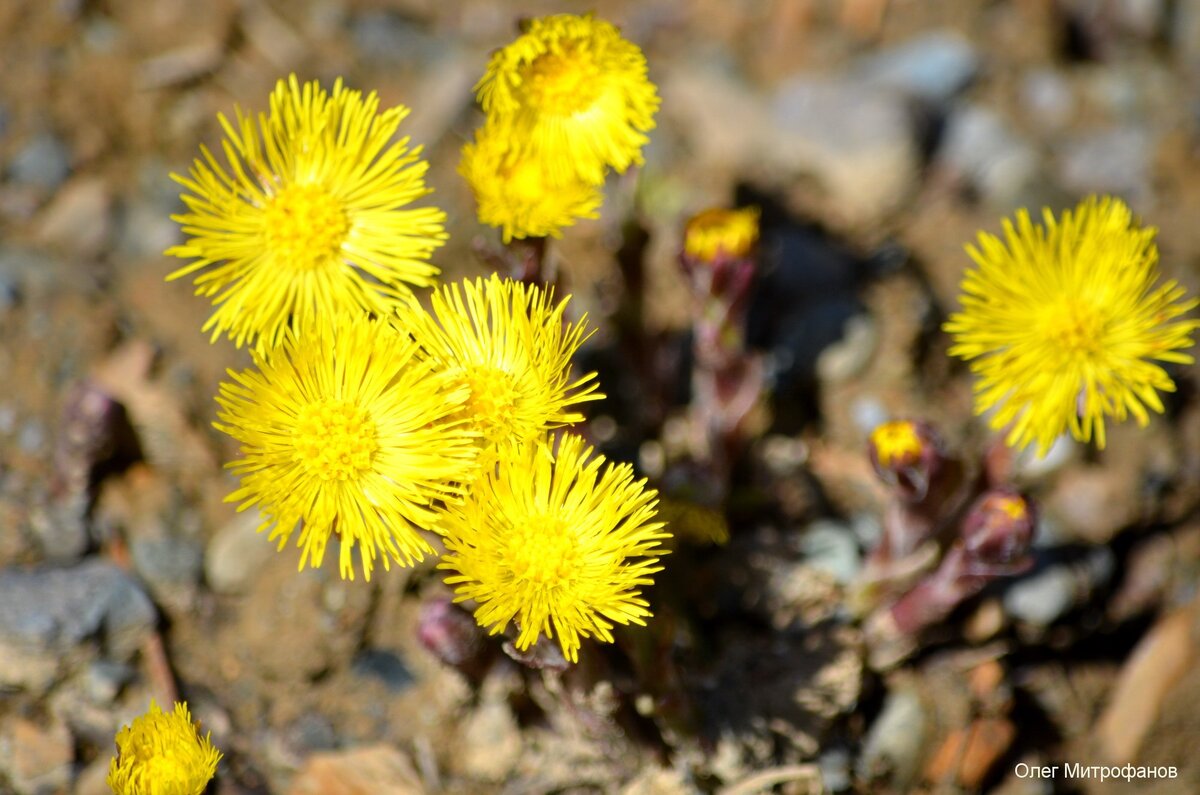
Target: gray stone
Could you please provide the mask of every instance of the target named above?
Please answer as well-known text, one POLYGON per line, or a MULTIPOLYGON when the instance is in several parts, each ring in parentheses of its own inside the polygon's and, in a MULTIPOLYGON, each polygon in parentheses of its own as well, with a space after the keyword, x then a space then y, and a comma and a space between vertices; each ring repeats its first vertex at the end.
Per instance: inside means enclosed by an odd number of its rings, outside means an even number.
POLYGON ((1040 168, 1039 157, 1035 149, 1012 130, 1004 119, 993 110, 979 105, 966 105, 950 114, 936 158, 938 168, 968 185, 984 200, 1001 208, 1019 203, 1020 198, 1035 182, 1040 168))
POLYGON ((221 594, 234 594, 243 592, 249 587, 258 572, 274 554, 274 545, 268 541, 265 533, 256 532, 262 518, 258 511, 252 509, 238 515, 217 533, 209 543, 205 552, 204 570, 206 582, 214 592, 221 594))
POLYGON ((1032 71, 1025 75, 1021 82, 1020 99, 1024 112, 1033 123, 1044 131, 1051 132, 1060 130, 1070 123, 1076 111, 1077 101, 1069 81, 1058 71, 1051 69, 1040 69, 1032 71))
POLYGON ((854 531, 845 525, 831 520, 821 519, 809 524, 800 541, 800 548, 806 557, 806 561, 811 567, 828 573, 841 583, 849 583, 855 578, 861 566, 861 557, 854 531))
POLYGON ((406 689, 415 682, 415 677, 399 655, 389 650, 375 649, 368 649, 359 653, 352 663, 352 671, 358 676, 377 679, 383 683, 389 691, 398 692, 406 689))
POLYGON ((884 50, 865 59, 859 64, 858 73, 867 82, 898 91, 912 97, 934 105, 944 105, 969 86, 979 72, 981 63, 979 55, 969 40, 954 31, 940 30, 924 34, 884 50))
POLYGON ((355 51, 363 60, 392 65, 423 66, 436 61, 447 55, 448 50, 445 39, 436 35, 425 26, 394 11, 382 8, 365 10, 355 15, 350 22, 350 33, 355 46, 355 51))
MULTIPOLYGON (((10 569, 0 570, 0 662, 55 660, 92 638, 100 638, 109 657, 118 660, 128 660, 155 625, 156 609, 138 583, 122 570, 107 561, 90 560, 78 565, 64 568, 10 569)), ((0 664, 0 685, 11 685, 36 689, 44 686, 56 676, 58 665, 52 664, 47 672, 31 671, 29 666, 0 664)))
POLYGON ((196 541, 172 536, 159 538, 145 538, 132 540, 130 547, 131 555, 136 570, 143 579, 152 584, 166 586, 190 586, 199 582, 203 565, 203 549, 196 541))
POLYGON ((95 256, 106 247, 112 234, 112 199, 107 183, 100 177, 82 177, 65 184, 38 217, 35 224, 35 236, 38 241, 61 249, 73 255, 81 257, 95 256))
POLYGON ((56 136, 50 133, 37 134, 16 152, 9 164, 9 176, 16 183, 36 186, 49 191, 53 190, 63 183, 71 172, 70 153, 65 144, 56 136))
POLYGON ((928 729, 925 709, 917 692, 909 687, 890 691, 879 714, 869 731, 858 761, 858 775, 866 782, 887 781, 901 791, 915 778, 927 738, 928 729))
POLYGON ((1114 555, 1109 547, 1094 547, 1083 559, 1055 563, 1014 583, 1004 592, 1003 605, 1006 613, 1013 618, 1040 627, 1049 626, 1071 610, 1083 604, 1097 589, 1107 584, 1115 571, 1114 555))
POLYGON ((1147 200, 1151 190, 1150 173, 1156 138, 1147 129, 1136 126, 1119 126, 1090 132, 1068 141, 1058 156, 1058 178, 1065 188, 1080 193, 1112 193, 1121 195, 1135 202, 1147 200))
POLYGON ((767 140, 769 157, 791 173, 812 175, 828 193, 836 213, 854 222, 873 220, 898 208, 915 188, 919 168, 914 121, 905 97, 859 80, 797 76, 786 81, 777 88, 769 104, 773 133, 767 140))
POLYGON ((834 748, 824 752, 818 757, 817 764, 821 772, 821 781, 825 792, 842 792, 850 789, 852 784, 851 771, 851 755, 845 748, 834 748))
POLYGON ((129 664, 108 660, 96 660, 89 665, 83 676, 83 691, 90 699, 99 704, 109 704, 113 702, 122 689, 134 677, 135 671, 129 664))

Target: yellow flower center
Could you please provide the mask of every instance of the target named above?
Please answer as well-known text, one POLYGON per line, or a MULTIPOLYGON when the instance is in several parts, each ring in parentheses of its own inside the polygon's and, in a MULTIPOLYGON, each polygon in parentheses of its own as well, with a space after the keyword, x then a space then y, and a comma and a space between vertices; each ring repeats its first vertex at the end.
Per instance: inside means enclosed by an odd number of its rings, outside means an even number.
POLYGON ((920 456, 923 444, 914 423, 910 421, 890 421, 875 428, 870 438, 881 466, 889 467, 899 463, 915 461, 920 456))
POLYGON ((513 375, 500 368, 478 366, 462 371, 461 380, 469 387, 470 395, 466 404, 466 410, 484 434, 494 441, 512 432, 517 407, 520 397, 513 375))
POLYGON ((1028 516, 1027 505, 1024 499, 1018 496, 1000 496, 991 501, 991 507, 1000 511, 1013 520, 1023 520, 1028 516))
POLYGON ((293 460, 299 462, 308 473, 326 481, 335 480, 342 481, 357 478, 371 468, 373 456, 379 447, 376 426, 364 410, 348 402, 336 400, 324 400, 302 407, 291 436, 294 448, 293 460))
POLYGON ((532 517, 512 529, 509 536, 507 562, 513 576, 517 580, 544 586, 564 583, 574 577, 582 563, 578 539, 561 520, 551 517, 532 517))
POLYGON ((592 53, 582 48, 576 43, 567 43, 558 52, 547 52, 534 59, 526 69, 523 77, 526 102, 541 113, 552 115, 567 116, 584 110, 593 104, 599 95, 601 74, 592 53))
POLYGON ((286 187, 273 197, 265 209, 265 228, 268 246, 282 264, 295 270, 304 271, 316 269, 328 263, 337 256, 350 230, 350 223, 342 203, 321 186, 309 184, 294 184, 286 187))
POLYGON ((1069 300, 1045 312, 1043 332, 1055 347, 1068 354, 1100 354, 1105 326, 1104 318, 1091 305, 1075 300, 1069 300))

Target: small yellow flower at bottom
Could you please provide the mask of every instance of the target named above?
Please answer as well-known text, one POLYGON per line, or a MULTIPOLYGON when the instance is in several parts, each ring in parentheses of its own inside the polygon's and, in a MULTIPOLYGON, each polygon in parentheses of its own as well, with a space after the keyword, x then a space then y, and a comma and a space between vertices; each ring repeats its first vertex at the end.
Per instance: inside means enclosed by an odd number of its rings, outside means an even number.
POLYGON ((456 601, 474 600, 476 622, 498 635, 513 621, 519 630, 515 648, 523 650, 535 644, 541 636, 556 637, 567 660, 577 662, 581 638, 593 636, 610 643, 614 624, 643 624, 651 614, 638 588, 652 583, 651 574, 661 570, 657 556, 666 553, 659 543, 670 536, 656 519, 657 492, 645 488, 645 480, 635 481, 630 464, 606 465, 603 456, 593 454, 580 437, 564 434, 553 457, 547 454, 548 444, 529 444, 511 451, 477 481, 465 501, 445 514, 442 527, 447 552, 438 567, 452 572, 445 581, 456 589, 456 601))
POLYGON ((994 409, 990 424, 996 430, 1012 425, 1005 442, 1019 448, 1035 441, 1040 455, 1045 455, 1058 437, 1068 431, 1081 442, 1095 438, 1098 447, 1105 447, 1105 417, 1123 421, 1131 413, 1141 426, 1148 424, 1149 410, 1164 411, 1158 392, 1174 391, 1174 382, 1157 362, 1192 363, 1193 357, 1181 351, 1192 346, 1191 334, 1200 324, 1195 320, 1174 320, 1197 306, 1196 299, 1184 300, 1185 290, 1173 281, 1158 284, 1157 251, 1153 241, 1156 229, 1137 227, 1128 207, 1118 199, 1091 197, 1057 219, 1045 209, 1043 225, 1035 225, 1025 209, 1004 223, 1005 241, 984 232, 968 252, 979 268, 968 271, 962 283, 962 311, 952 315, 943 328, 955 339, 949 353, 967 360, 979 380, 975 388, 977 414, 994 409))
POLYGON ((115 740, 117 751, 110 763, 107 783, 115 795, 200 795, 213 777, 222 754, 214 748, 210 740, 211 732, 201 738, 185 703, 176 703, 173 713, 163 713, 155 702, 151 701, 149 711, 118 731, 115 740))
POLYGON ((539 237, 561 237, 561 228, 573 225, 579 218, 596 218, 603 199, 602 189, 572 175, 553 185, 545 163, 541 158, 509 148, 490 125, 477 132, 475 142, 464 146, 459 171, 475 195, 479 222, 501 229, 505 244, 516 238, 539 237))

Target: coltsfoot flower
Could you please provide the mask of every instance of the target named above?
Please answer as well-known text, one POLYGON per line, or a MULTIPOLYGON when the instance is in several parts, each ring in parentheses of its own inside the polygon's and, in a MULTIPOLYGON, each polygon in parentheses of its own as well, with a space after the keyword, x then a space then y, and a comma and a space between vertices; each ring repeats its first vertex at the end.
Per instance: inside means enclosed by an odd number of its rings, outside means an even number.
POLYGON ((168 275, 169 280, 193 275, 196 294, 212 298, 216 310, 202 328, 214 338, 226 333, 238 347, 251 342, 262 352, 281 341, 290 319, 350 309, 386 314, 415 286, 430 286, 438 270, 427 261, 432 251, 446 240, 442 210, 407 206, 430 191, 423 181, 428 164, 419 158, 420 147, 408 149, 408 138, 392 141, 408 110, 401 105, 379 113, 379 97, 345 88, 339 78, 330 95, 314 81, 301 86, 295 76, 278 83, 270 99, 270 113, 253 117, 237 109, 235 123, 218 116, 227 136, 222 145, 227 166, 222 166, 205 146, 187 176, 172 175, 189 192, 181 196, 189 211, 172 218, 182 225, 187 242, 167 250, 167 254, 194 261, 168 275))
POLYGON ((115 795, 200 795, 213 777, 222 754, 212 746, 209 734, 201 737, 185 703, 176 703, 172 713, 164 713, 152 699, 148 712, 134 719, 131 725, 121 728, 115 737, 116 755, 110 762, 107 783, 115 795))
POLYGON ((594 372, 572 379, 570 358, 585 340, 586 315, 577 324, 563 322, 568 298, 555 305, 553 293, 494 275, 487 279, 445 285, 432 295, 432 315, 416 307, 401 320, 420 342, 437 369, 468 390, 463 416, 478 433, 489 458, 507 446, 541 438, 546 430, 580 422, 584 416, 571 408, 585 401, 600 399, 594 372))
POLYGON ((513 621, 519 633, 514 646, 526 650, 542 637, 557 638, 566 659, 577 662, 581 638, 592 637, 611 643, 614 624, 643 624, 651 614, 638 588, 652 584, 651 575, 659 570, 660 542, 670 536, 655 519, 657 492, 645 488, 645 480, 635 481, 630 464, 609 465, 577 436, 564 434, 553 457, 540 445, 528 444, 503 457, 495 469, 484 472, 462 504, 451 508, 442 524, 447 552, 438 567, 452 571, 445 581, 456 589, 456 601, 475 600, 475 619, 492 634, 500 633, 513 621))
POLYGON ((457 498, 462 483, 473 479, 477 452, 475 435, 459 420, 468 390, 422 357, 417 343, 389 323, 362 316, 340 315, 322 322, 313 321, 288 330, 279 348, 268 359, 255 354, 255 368, 230 373, 234 383, 222 383, 217 400, 222 409, 214 426, 241 442, 242 458, 227 465, 241 477, 241 487, 226 499, 240 503, 239 511, 258 504, 265 518, 260 531, 269 527, 281 550, 297 527, 301 525, 299 568, 320 566, 331 535, 340 536, 339 568, 342 578, 354 579, 353 547, 359 547, 363 575, 369 580, 377 554, 387 570, 391 559, 408 566, 432 550, 417 528, 430 529, 437 516, 434 500, 457 498))
POLYGON ((1200 324, 1194 320, 1174 320, 1198 305, 1196 299, 1184 300, 1185 289, 1172 280, 1159 285, 1155 229, 1137 227, 1127 206, 1118 199, 1091 197, 1058 219, 1045 209, 1043 225, 1035 225, 1025 209, 1004 223, 1005 240, 980 232, 978 245, 966 249, 979 268, 968 271, 962 283, 962 311, 951 316, 943 328, 955 338, 949 353, 967 360, 979 379, 975 387, 977 413, 994 410, 990 423, 996 430, 1012 424, 1005 441, 1011 446, 1024 447, 1034 441, 1043 456, 1064 431, 1083 442, 1095 438, 1098 448, 1105 446, 1105 417, 1123 422, 1131 413, 1141 426, 1148 424, 1149 410, 1164 411, 1158 392, 1174 390, 1175 384, 1158 362, 1191 363, 1194 359, 1181 351, 1192 346, 1191 332, 1200 324))
POLYGON ((731 258, 741 258, 750 254, 758 240, 760 211, 755 206, 734 210, 716 208, 705 210, 691 217, 686 224, 684 252, 686 256, 702 262, 712 262, 720 256, 731 258))
POLYGON ((489 125, 476 132, 476 141, 464 146, 459 171, 474 193, 480 222, 501 229, 504 242, 508 243, 514 238, 539 237, 561 237, 561 228, 573 225, 579 218, 596 218, 604 197, 599 187, 572 176, 554 185, 544 160, 524 154, 510 152, 506 141, 489 125))
POLYGON ((575 177, 597 185, 604 181, 606 166, 621 172, 642 161, 641 149, 648 140, 645 133, 654 127, 653 117, 660 103, 654 84, 648 79, 646 59, 639 47, 624 39, 611 23, 587 16, 562 14, 534 19, 515 41, 494 53, 477 88, 480 103, 511 149, 542 158, 556 182, 568 183, 575 177))

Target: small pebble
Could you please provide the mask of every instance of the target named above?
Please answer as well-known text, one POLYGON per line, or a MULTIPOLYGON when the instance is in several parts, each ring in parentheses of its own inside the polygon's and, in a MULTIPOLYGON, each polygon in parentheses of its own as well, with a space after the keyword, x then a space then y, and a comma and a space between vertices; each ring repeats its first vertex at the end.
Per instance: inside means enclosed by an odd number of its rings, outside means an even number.
POLYGON ((64 182, 71 173, 70 152, 64 143, 56 136, 50 133, 41 133, 36 135, 20 149, 16 152, 9 165, 9 177, 18 184, 33 185, 51 192, 64 182))

